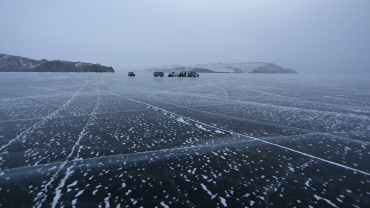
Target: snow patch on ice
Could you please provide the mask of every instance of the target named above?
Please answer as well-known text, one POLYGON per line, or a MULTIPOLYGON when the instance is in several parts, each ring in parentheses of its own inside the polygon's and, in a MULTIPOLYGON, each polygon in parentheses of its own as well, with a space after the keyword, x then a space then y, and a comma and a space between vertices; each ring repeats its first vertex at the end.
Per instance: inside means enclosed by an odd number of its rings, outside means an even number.
POLYGON ((208 190, 206 186, 202 183, 201 185, 204 190, 211 196, 211 199, 214 199, 217 195, 218 194, 213 195, 211 191, 208 190))
POLYGON ((195 124, 198 128, 203 130, 206 131, 210 131, 202 126, 204 125, 199 124, 195 124))
POLYGON ((323 198, 319 196, 314 194, 314 197, 318 200, 323 200, 329 204, 330 205, 337 208, 339 206, 337 206, 329 200, 325 198, 323 198))
POLYGON ((84 191, 85 190, 82 190, 78 192, 75 196, 76 198, 80 196, 84 191))
POLYGON ((219 197, 221 201, 222 204, 226 207, 227 207, 227 204, 225 199, 221 197, 219 197))
POLYGON ((169 208, 168 204, 167 206, 163 201, 160 203, 163 207, 168 208, 169 208))
POLYGON ((61 197, 62 188, 63 188, 66 182, 66 181, 69 177, 74 171, 75 170, 71 170, 72 168, 73 167, 69 167, 67 170, 65 177, 60 181, 59 185, 56 189, 55 192, 55 196, 53 200, 52 207, 54 208, 56 207, 58 202, 61 197))
POLYGON ((216 133, 225 134, 225 133, 219 130, 215 130, 216 133))
POLYGON ((176 119, 177 121, 188 125, 190 124, 184 120, 184 119, 180 117, 181 118, 176 119))

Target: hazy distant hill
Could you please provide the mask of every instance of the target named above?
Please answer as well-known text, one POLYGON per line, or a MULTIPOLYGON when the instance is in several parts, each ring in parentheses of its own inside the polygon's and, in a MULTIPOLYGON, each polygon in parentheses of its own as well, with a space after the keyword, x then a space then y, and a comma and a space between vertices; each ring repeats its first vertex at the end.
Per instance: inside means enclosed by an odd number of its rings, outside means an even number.
POLYGON ((95 64, 79 62, 62 61, 58 60, 49 61, 44 59, 42 60, 37 60, 16 56, 0 54, 0 72, 114 72, 114 68, 110 67, 103 66, 99 64, 95 64))
POLYGON ((298 73, 291 69, 283 68, 279 66, 272 63, 258 62, 254 62, 252 63, 243 63, 227 64, 223 63, 207 64, 200 64, 192 66, 186 66, 188 67, 177 65, 171 65, 159 67, 156 67, 144 69, 145 72, 161 71, 165 72, 180 71, 195 71, 199 73, 298 73))

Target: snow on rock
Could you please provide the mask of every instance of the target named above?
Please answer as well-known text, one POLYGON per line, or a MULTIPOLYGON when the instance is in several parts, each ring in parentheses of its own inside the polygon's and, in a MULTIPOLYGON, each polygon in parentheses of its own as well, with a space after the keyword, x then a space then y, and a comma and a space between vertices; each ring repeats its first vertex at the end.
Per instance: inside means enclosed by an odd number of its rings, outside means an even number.
POLYGON ((216 72, 231 73, 298 73, 291 69, 283 68, 277 65, 272 63, 260 62, 252 62, 250 63, 230 63, 232 64, 225 63, 221 63, 201 64, 190 66, 174 65, 170 65, 155 67, 148 68, 144 69, 144 72, 148 72, 161 71, 168 73, 175 71, 195 71, 201 73, 212 73, 216 72))

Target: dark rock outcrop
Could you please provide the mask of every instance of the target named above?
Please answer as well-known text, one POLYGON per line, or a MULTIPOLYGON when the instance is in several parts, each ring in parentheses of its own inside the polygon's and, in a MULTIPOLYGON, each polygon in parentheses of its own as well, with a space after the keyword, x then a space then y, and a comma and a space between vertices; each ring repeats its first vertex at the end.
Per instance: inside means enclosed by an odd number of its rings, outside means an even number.
POLYGON ((99 64, 93 64, 77 62, 72 62, 56 60, 57 61, 50 61, 39 65, 34 68, 33 69, 34 72, 114 72, 113 68, 112 67, 108 67, 102 66, 99 64))
POLYGON ((0 54, 0 72, 114 72, 114 68, 110 67, 103 66, 99 64, 95 64, 79 62, 62 61, 58 60, 49 61, 44 59, 42 60, 35 60, 27 58, 16 56, 0 54))
POLYGON ((28 72, 32 71, 32 67, 33 68, 43 63, 49 62, 45 59, 41 60, 37 60, 16 56, 7 55, 3 54, 0 54, 0 71, 3 72, 28 72))

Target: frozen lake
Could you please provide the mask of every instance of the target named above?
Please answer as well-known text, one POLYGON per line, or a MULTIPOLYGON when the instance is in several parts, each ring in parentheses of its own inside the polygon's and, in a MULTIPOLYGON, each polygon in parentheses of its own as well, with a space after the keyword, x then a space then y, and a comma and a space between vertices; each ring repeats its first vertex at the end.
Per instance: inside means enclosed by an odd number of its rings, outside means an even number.
POLYGON ((370 207, 370 75, 308 75, 286 74, 200 74, 200 78, 179 78, 157 77, 144 73, 129 78, 125 73, 106 74, 94 73, 1 73, 0 82, 0 207, 97 207, 124 206, 145 207, 357 207, 370 207))

